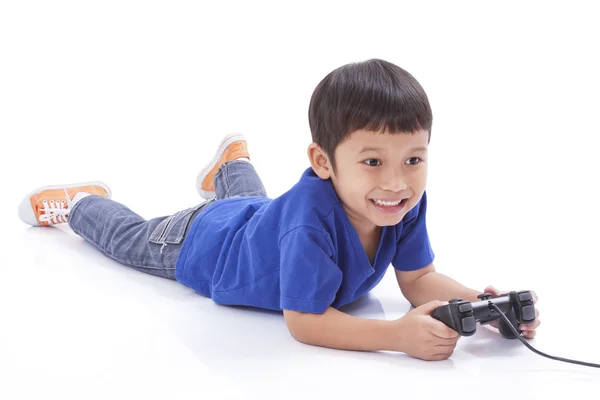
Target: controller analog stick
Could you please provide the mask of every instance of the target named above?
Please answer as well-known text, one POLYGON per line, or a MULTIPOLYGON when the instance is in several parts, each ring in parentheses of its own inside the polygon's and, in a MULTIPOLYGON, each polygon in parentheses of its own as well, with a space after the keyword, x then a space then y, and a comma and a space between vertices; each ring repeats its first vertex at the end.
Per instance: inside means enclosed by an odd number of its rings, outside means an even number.
POLYGON ((478 299, 483 300, 487 300, 492 297, 492 293, 486 292, 487 293, 483 293, 477 296, 478 299))

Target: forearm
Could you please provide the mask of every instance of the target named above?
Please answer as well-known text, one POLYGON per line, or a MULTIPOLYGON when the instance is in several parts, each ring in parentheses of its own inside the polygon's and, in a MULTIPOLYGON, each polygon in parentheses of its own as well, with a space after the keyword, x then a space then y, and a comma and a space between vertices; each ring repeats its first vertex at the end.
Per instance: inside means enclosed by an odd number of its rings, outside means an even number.
POLYGON ((392 351, 402 351, 397 346, 393 321, 360 318, 346 314, 330 307, 322 314, 314 314, 285 311, 284 315, 291 333, 298 341, 312 345, 344 350, 373 351, 385 350, 392 351))
POLYGON ((454 298, 461 298, 468 301, 478 301, 477 297, 480 293, 461 284, 449 277, 437 272, 430 272, 415 280, 409 287, 403 290, 404 295, 415 308, 432 300, 448 301, 454 298))

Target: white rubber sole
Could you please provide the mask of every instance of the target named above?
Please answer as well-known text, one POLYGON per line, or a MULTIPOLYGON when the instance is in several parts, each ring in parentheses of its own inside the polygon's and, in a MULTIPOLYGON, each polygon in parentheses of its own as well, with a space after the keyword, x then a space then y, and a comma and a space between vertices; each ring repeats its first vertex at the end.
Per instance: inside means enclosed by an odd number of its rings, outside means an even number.
POLYGON ((97 181, 87 182, 64 185, 58 185, 46 186, 38 188, 29 193, 19 204, 18 213, 21 220, 26 223, 33 226, 40 226, 30 202, 30 198, 34 195, 46 190, 65 189, 82 186, 99 186, 106 190, 108 199, 112 197, 112 194, 108 185, 103 182, 97 181))
POLYGON ((226 136, 221 142, 215 155, 211 161, 201 170, 197 177, 196 184, 196 188, 201 197, 207 200, 212 200, 215 196, 215 191, 206 191, 202 190, 202 182, 205 178, 220 160, 227 147, 231 144, 237 141, 247 141, 244 135, 240 133, 233 133, 226 136))

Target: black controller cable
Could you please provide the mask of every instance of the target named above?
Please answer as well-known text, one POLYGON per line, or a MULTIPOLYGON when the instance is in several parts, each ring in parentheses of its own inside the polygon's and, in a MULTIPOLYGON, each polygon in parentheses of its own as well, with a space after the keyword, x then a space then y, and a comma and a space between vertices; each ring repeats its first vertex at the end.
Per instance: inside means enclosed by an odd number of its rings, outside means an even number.
POLYGON ((508 318, 500 309, 497 305, 490 302, 490 307, 500 314, 513 333, 524 345, 537 354, 555 360, 567 362, 590 367, 600 368, 600 364, 597 364, 580 361, 574 360, 548 355, 538 350, 533 347, 526 341, 512 324, 508 318))

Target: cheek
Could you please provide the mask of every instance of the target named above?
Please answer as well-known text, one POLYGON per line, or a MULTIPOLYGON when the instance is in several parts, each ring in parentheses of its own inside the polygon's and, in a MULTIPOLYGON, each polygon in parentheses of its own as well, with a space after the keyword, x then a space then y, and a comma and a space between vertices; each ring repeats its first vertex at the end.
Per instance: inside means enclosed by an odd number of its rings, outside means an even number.
MULTIPOLYGON (((343 174, 338 174, 335 184, 338 195, 344 203, 348 204, 351 203, 355 203, 361 194, 363 190, 364 185, 361 180, 362 179, 359 175, 350 173, 347 169, 343 174)), ((364 192, 363 195, 364 198, 364 192)))
POLYGON ((362 194, 363 196, 371 190, 373 186, 372 183, 373 180, 371 176, 358 169, 359 170, 349 171, 342 177, 339 182, 344 186, 341 187, 345 188, 346 193, 351 193, 354 195, 358 195, 362 194))
POLYGON ((358 176, 354 179, 353 188, 355 195, 362 200, 369 198, 370 194, 373 192, 375 187, 377 187, 376 183, 368 177, 362 176, 358 176))
POLYGON ((423 167, 419 169, 414 171, 410 176, 410 183, 414 190, 418 190, 425 187, 427 182, 427 169, 424 165, 423 167))

